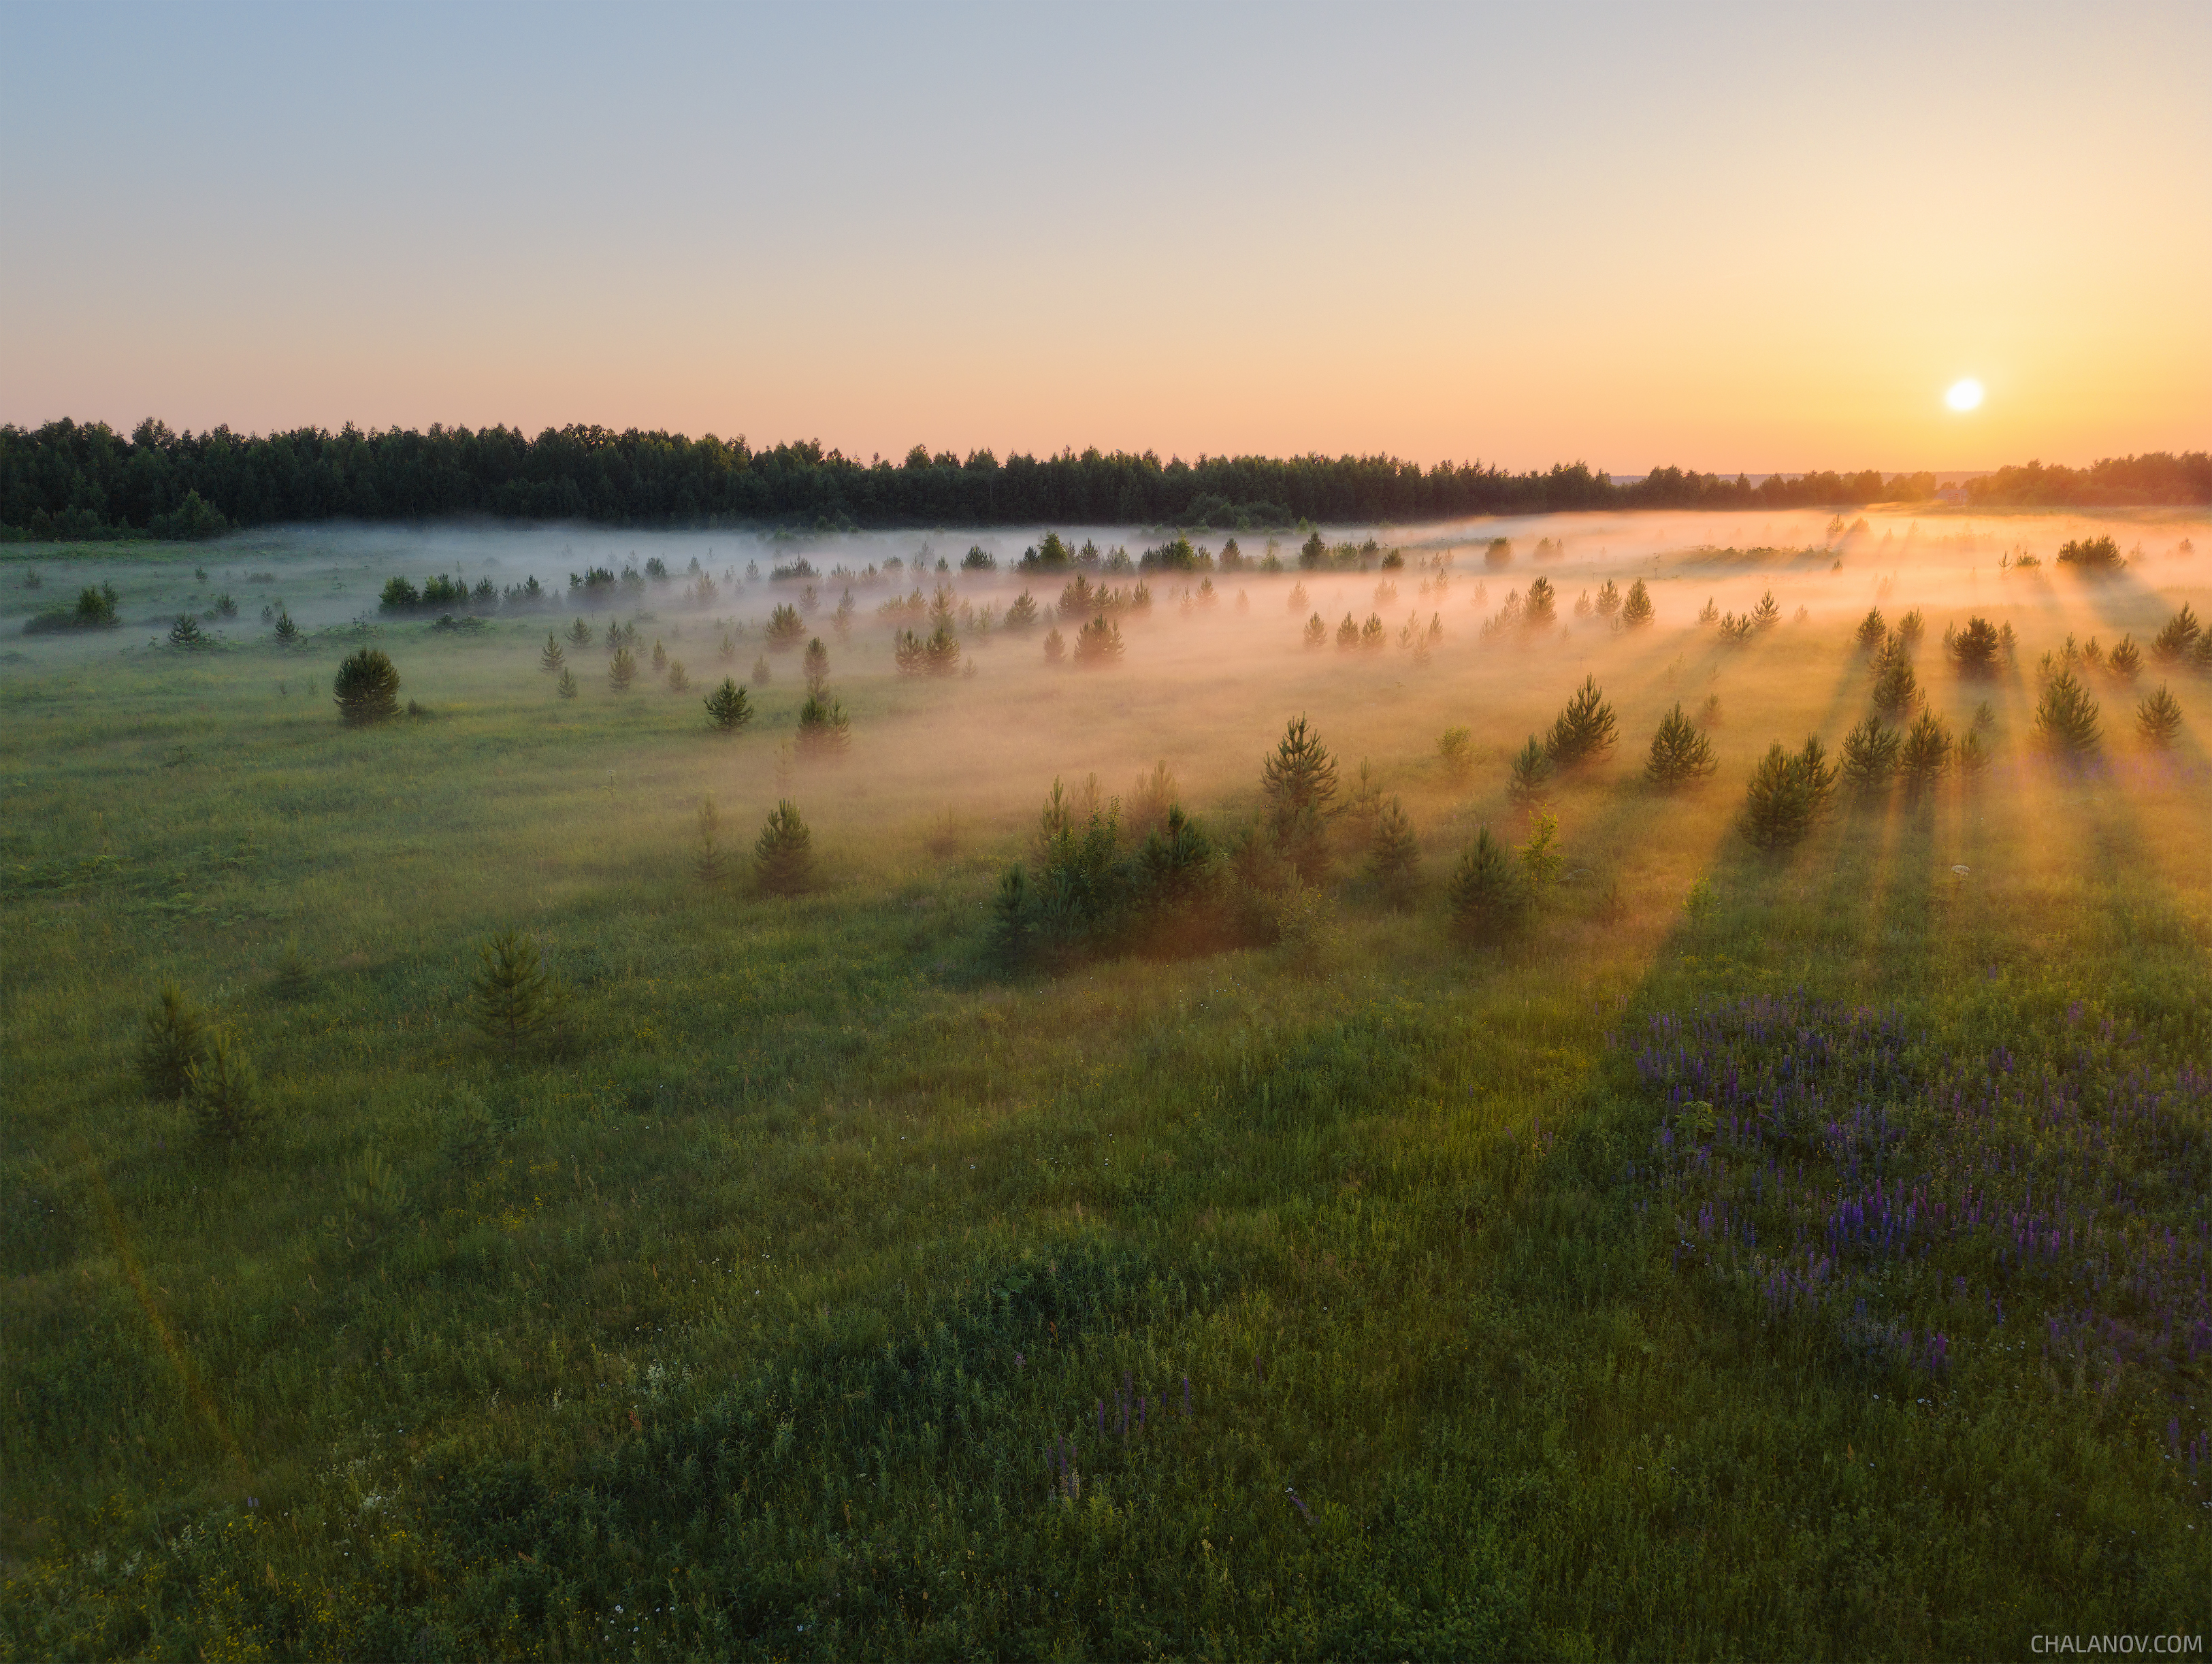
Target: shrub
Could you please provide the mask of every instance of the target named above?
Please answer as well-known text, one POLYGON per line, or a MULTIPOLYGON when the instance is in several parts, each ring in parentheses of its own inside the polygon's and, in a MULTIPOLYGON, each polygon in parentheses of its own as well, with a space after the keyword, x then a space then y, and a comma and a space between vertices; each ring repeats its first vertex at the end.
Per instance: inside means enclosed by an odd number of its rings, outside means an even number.
POLYGON ((1840 752, 1842 777, 1860 793, 1873 793, 1886 787, 1897 768, 1903 741, 1898 732, 1884 726, 1878 718, 1870 714, 1846 734, 1840 752))
POLYGON ((1368 875, 1393 898, 1402 897, 1411 889, 1419 871, 1419 848, 1410 819, 1395 795, 1382 805, 1376 818, 1367 864, 1368 875))
POLYGON ((1528 901, 1520 870, 1504 845, 1485 825, 1460 857, 1449 884, 1449 907, 1455 929, 1465 938, 1479 941, 1497 940, 1510 932, 1524 918, 1528 901))
POLYGON ((540 656, 540 668, 543 672, 549 675, 556 675, 564 668, 566 655, 556 637, 550 632, 540 656))
POLYGON ((850 723, 840 703, 821 693, 811 694, 799 712, 795 744, 799 757, 808 760, 830 760, 844 755, 850 744, 850 723))
POLYGON ((754 714, 745 690, 732 678, 726 678, 720 686, 708 695, 703 702, 712 726, 725 732, 736 732, 750 720, 754 714))
POLYGON ((564 699, 573 699, 578 695, 579 685, 572 670, 564 668, 556 685, 556 695, 564 699))
POLYGON ((1617 720, 1613 710, 1590 675, 1581 688, 1574 694, 1550 731, 1545 748, 1554 766, 1564 770, 1600 759, 1611 750, 1617 738, 1617 720))
POLYGON ((1754 629, 1763 631, 1775 628, 1781 621, 1780 607, 1771 592, 1763 592, 1759 602, 1750 615, 1750 620, 1754 629))
POLYGON ((471 1021, 488 1039, 506 1048, 511 1058, 518 1054, 524 1043, 544 1029, 552 1014, 554 991, 534 940, 511 930, 494 936, 479 947, 479 964, 471 983, 471 1021))
POLYGON ((826 647, 819 637, 815 637, 808 643, 804 658, 804 675, 810 693, 819 694, 825 688, 830 669, 830 658, 826 647))
POLYGON ((1043 641, 1043 653, 1048 663, 1057 664, 1062 661, 1066 655, 1066 644, 1058 629, 1054 627, 1048 629, 1043 641))
POLYGON ((1646 779, 1652 786, 1668 790, 1688 785, 1711 774, 1718 766, 1711 743, 1688 718, 1679 701, 1662 720, 1652 738, 1645 770, 1646 779))
POLYGON ((2108 670, 2118 678, 2132 682, 2140 672, 2142 663, 2142 653, 2130 635, 2124 635, 2122 640, 2112 649, 2106 661, 2108 670))
POLYGON ((1650 624, 1656 616, 1656 610, 1644 581, 1640 578, 1633 581, 1622 604, 1620 621, 1625 629, 1633 629, 1650 624))
POLYGON ((209 1031, 201 1055, 189 1066, 187 1096, 196 1127, 202 1138, 214 1143, 237 1144, 250 1137, 264 1123, 264 1113, 255 1072, 235 1037, 224 1029, 209 1031))
POLYGON ((1512 758, 1507 790, 1510 799, 1524 808, 1542 799, 1555 773, 1555 766, 1548 751, 1533 733, 1522 749, 1512 758))
POLYGON ((1328 629, 1318 612, 1314 612, 1303 630, 1304 645, 1310 649, 1317 649, 1325 646, 1328 636, 1328 629))
POLYGON ((796 608, 788 603, 778 604, 772 611, 765 633, 768 647, 773 652, 781 652, 797 647, 805 634, 804 624, 796 608))
POLYGON ((1742 824, 1747 836, 1755 846, 1767 850, 1787 847, 1801 841, 1825 807, 1833 782, 1833 772, 1826 765, 1816 736, 1799 753, 1790 753, 1777 741, 1754 769, 1748 786, 1742 824))
POLYGON ((1984 679, 1996 675, 2002 653, 2002 641, 1996 629, 1985 619, 1976 616, 1950 640, 1950 652, 1960 676, 1984 679))
POLYGON ((184 1096, 189 1088, 191 1070, 200 1060, 206 1046, 208 1025, 204 1016, 175 984, 168 983, 161 987, 155 1006, 145 1017, 137 1059, 137 1070, 149 1096, 173 1102, 184 1096))
POLYGON ((1437 749, 1447 778, 1455 784, 1463 783, 1470 774, 1473 760, 1471 732, 1464 726, 1455 726, 1443 731, 1438 737, 1437 749))
POLYGON ((208 639, 199 629, 197 622, 189 614, 180 614, 175 618, 167 634, 167 639, 173 647, 186 649, 195 649, 208 644, 208 639))
POLYGON ((607 677, 611 690, 618 693, 627 692, 635 677, 638 669, 636 659, 626 646, 617 649, 608 664, 607 677))
POLYGON ((2203 633, 2199 622, 2190 606, 2185 604, 2160 630, 2152 644, 2153 655, 2164 663, 2187 657, 2203 633))
POLYGON ((1918 792, 1924 789, 1939 778, 1949 762, 1953 749, 1952 738, 1946 724, 1933 713, 1923 710, 1904 738, 1899 756, 1899 768, 1909 791, 1918 792))
POLYGON ((792 895, 807 887, 812 874, 811 835, 794 803, 782 799, 767 818, 755 847, 755 865, 761 888, 772 894, 792 895))
POLYGON ((1116 664, 1122 656, 1124 647, 1118 626, 1102 614, 1093 618, 1079 631, 1074 645, 1073 658, 1078 665, 1097 667, 1116 664))
POLYGON ((399 676, 387 656, 380 650, 364 647, 343 660, 334 682, 335 698, 345 726, 362 726, 386 720, 398 714, 399 676))
POLYGON ((2139 701, 2136 715, 2137 730, 2147 745, 2161 750, 2172 746, 2185 720, 2179 703, 2163 683, 2139 701))
POLYGON ((2044 685, 2038 708, 2035 728, 2040 743, 2053 754, 2069 758, 2081 757, 2096 750, 2100 744, 2099 707, 2069 669, 2061 670, 2044 685))
POLYGON ((2058 562, 2093 570, 2113 570, 2123 563, 2121 552, 2115 540, 2108 534, 2089 539, 2070 540, 2061 547, 2056 558, 2058 562))

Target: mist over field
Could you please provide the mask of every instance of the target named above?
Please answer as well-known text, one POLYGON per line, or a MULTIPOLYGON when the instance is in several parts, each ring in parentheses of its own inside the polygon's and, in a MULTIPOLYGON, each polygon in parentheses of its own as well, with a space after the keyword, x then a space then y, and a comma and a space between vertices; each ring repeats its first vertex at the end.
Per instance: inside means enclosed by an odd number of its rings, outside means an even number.
POLYGON ((2201 1626, 2212 1536, 2209 930, 2211 520, 2199 511, 1979 513, 1875 508, 1838 513, 1588 515, 1234 534, 1109 525, 812 534, 314 525, 186 544, 13 545, 0 552, 0 1045, 9 1060, 1 1632, 13 1657, 512 1656, 2008 1656, 2032 1633, 2201 1626))

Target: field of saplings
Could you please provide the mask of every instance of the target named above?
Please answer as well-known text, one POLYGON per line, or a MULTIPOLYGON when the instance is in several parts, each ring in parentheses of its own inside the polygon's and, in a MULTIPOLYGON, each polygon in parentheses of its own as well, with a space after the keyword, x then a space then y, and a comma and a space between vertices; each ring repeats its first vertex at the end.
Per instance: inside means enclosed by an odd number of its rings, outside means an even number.
POLYGON ((2199 1632, 2212 1624, 2212 598, 2201 521, 1659 515, 1245 537, 1092 527, 1012 537, 306 531, 186 545, 11 545, 0 551, 0 1659, 1934 1659, 2024 1655, 2039 1633, 2199 1632))

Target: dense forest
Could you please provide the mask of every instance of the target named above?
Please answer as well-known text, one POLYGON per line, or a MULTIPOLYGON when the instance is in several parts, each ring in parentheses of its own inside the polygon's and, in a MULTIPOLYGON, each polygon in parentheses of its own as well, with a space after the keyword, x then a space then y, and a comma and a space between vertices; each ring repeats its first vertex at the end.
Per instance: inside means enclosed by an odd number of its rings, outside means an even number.
MULTIPOLYGON (((33 429, 0 425, 0 536, 9 538, 206 537, 240 526, 330 519, 410 520, 470 517, 656 527, 773 524, 820 529, 944 524, 1139 523, 1235 529, 1591 509, 1839 507, 1933 496, 1934 476, 1820 472, 1759 482, 1666 467, 1626 485, 1582 463, 1519 474, 1478 463, 1420 465, 1389 457, 1200 458, 1194 462, 1095 449, 1040 458, 913 450, 901 461, 859 461, 808 440, 756 451, 744 440, 578 427, 544 430, 534 440, 506 427, 236 434, 223 427, 195 435, 149 419, 125 438, 103 424, 58 421, 33 429)), ((2083 471, 2029 463, 1970 483, 1973 504, 2091 507, 2212 502, 2212 455, 2195 452, 2103 460, 2083 471)))

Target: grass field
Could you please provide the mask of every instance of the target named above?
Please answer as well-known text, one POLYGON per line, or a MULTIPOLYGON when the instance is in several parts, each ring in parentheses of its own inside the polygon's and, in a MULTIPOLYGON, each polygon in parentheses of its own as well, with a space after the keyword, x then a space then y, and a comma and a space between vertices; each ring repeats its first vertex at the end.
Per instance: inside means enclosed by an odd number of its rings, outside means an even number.
MULTIPOLYGON (((711 731, 701 696, 763 653, 761 619, 798 586, 734 582, 703 612, 653 590, 617 614, 688 665, 692 688, 608 690, 603 647, 564 645, 581 691, 560 699, 538 654, 566 610, 452 629, 374 612, 382 580, 449 568, 562 586, 598 550, 556 535, 280 535, 194 549, 12 547, 0 559, 0 1054, 4 1056, 0 1658, 1937 1658, 2027 1656, 2032 1636, 2212 1627, 2212 987, 2210 681, 2185 667, 2086 672, 2105 730, 2092 767, 2057 767, 2033 744, 2039 659, 2069 638, 2148 641, 2184 601, 2209 615, 2199 520, 2116 526, 2140 557, 2103 580, 2052 567, 2057 520, 1909 525, 1578 525, 1559 562, 1485 568, 1481 532, 1402 532, 1403 570, 1216 576, 1210 605, 1164 574, 1112 669, 1048 664, 1036 632, 967 635, 970 677, 899 678, 873 588, 846 641, 816 614, 854 738, 842 762, 793 756, 799 655, 776 655, 750 727, 711 731), (1118 793, 1164 760, 1189 811, 1223 836, 1259 811, 1261 762, 1295 714, 1410 812, 1425 857, 1410 906, 1364 882, 1354 818, 1336 823, 1336 880, 1284 944, 1008 972, 990 954, 991 897, 1055 778, 1118 793), (1867 708, 1872 673, 1851 633, 1869 607, 1925 611, 1918 680, 1957 732, 1988 702, 1990 767, 1919 795, 1849 796, 1795 850, 1758 852, 1736 829, 1747 775, 1771 741, 1839 740, 1867 708), (1589 675, 1620 711, 1620 744, 1551 791, 1565 870, 1518 935, 1480 946, 1453 934, 1445 878, 1480 825, 1522 841, 1506 761, 1589 675), (238 1035, 272 1114, 258 1138, 222 1147, 139 1084, 142 1018, 171 981, 238 1035), (478 944, 507 929, 533 937, 568 993, 560 1034, 510 1056, 469 1022, 478 944), (1672 796, 1638 780, 1659 717, 1712 700, 1717 776, 1672 796), (811 825, 819 871, 803 896, 760 894, 744 857, 780 797, 811 825), (425 714, 346 729, 330 697, 339 659, 380 647, 425 714), (1961 682, 1939 639, 1972 614, 2013 626, 2018 650, 1995 682, 1961 682), (103 580, 121 594, 119 629, 15 636, 22 616, 103 580), (1577 593, 1644 576, 1657 622, 1620 635, 1572 610, 1577 593), (1479 626, 1539 572, 1559 589, 1561 627, 1534 637, 1479 626), (1394 640, 1376 652, 1302 647, 1304 619, 1377 612, 1394 640), (1772 591, 1785 622, 1730 647, 1695 616, 1772 591), (2186 714, 2172 751, 2137 740, 2136 699, 2165 682, 2186 714), (711 795, 735 862, 720 881, 697 876, 696 819, 711 795), (168 647, 168 617, 237 601, 208 648, 168 647), (281 593, 305 639, 283 648, 255 615, 281 593), (1394 644, 1405 614, 1442 625, 1425 657, 1394 644), (1473 733, 1464 779, 1437 752, 1450 726, 1473 733)), ((736 576, 736 538, 605 537, 736 576)), ((961 592, 1003 604, 1021 586, 1005 574, 961 592)), ((880 562, 891 539, 811 557, 880 562)))

